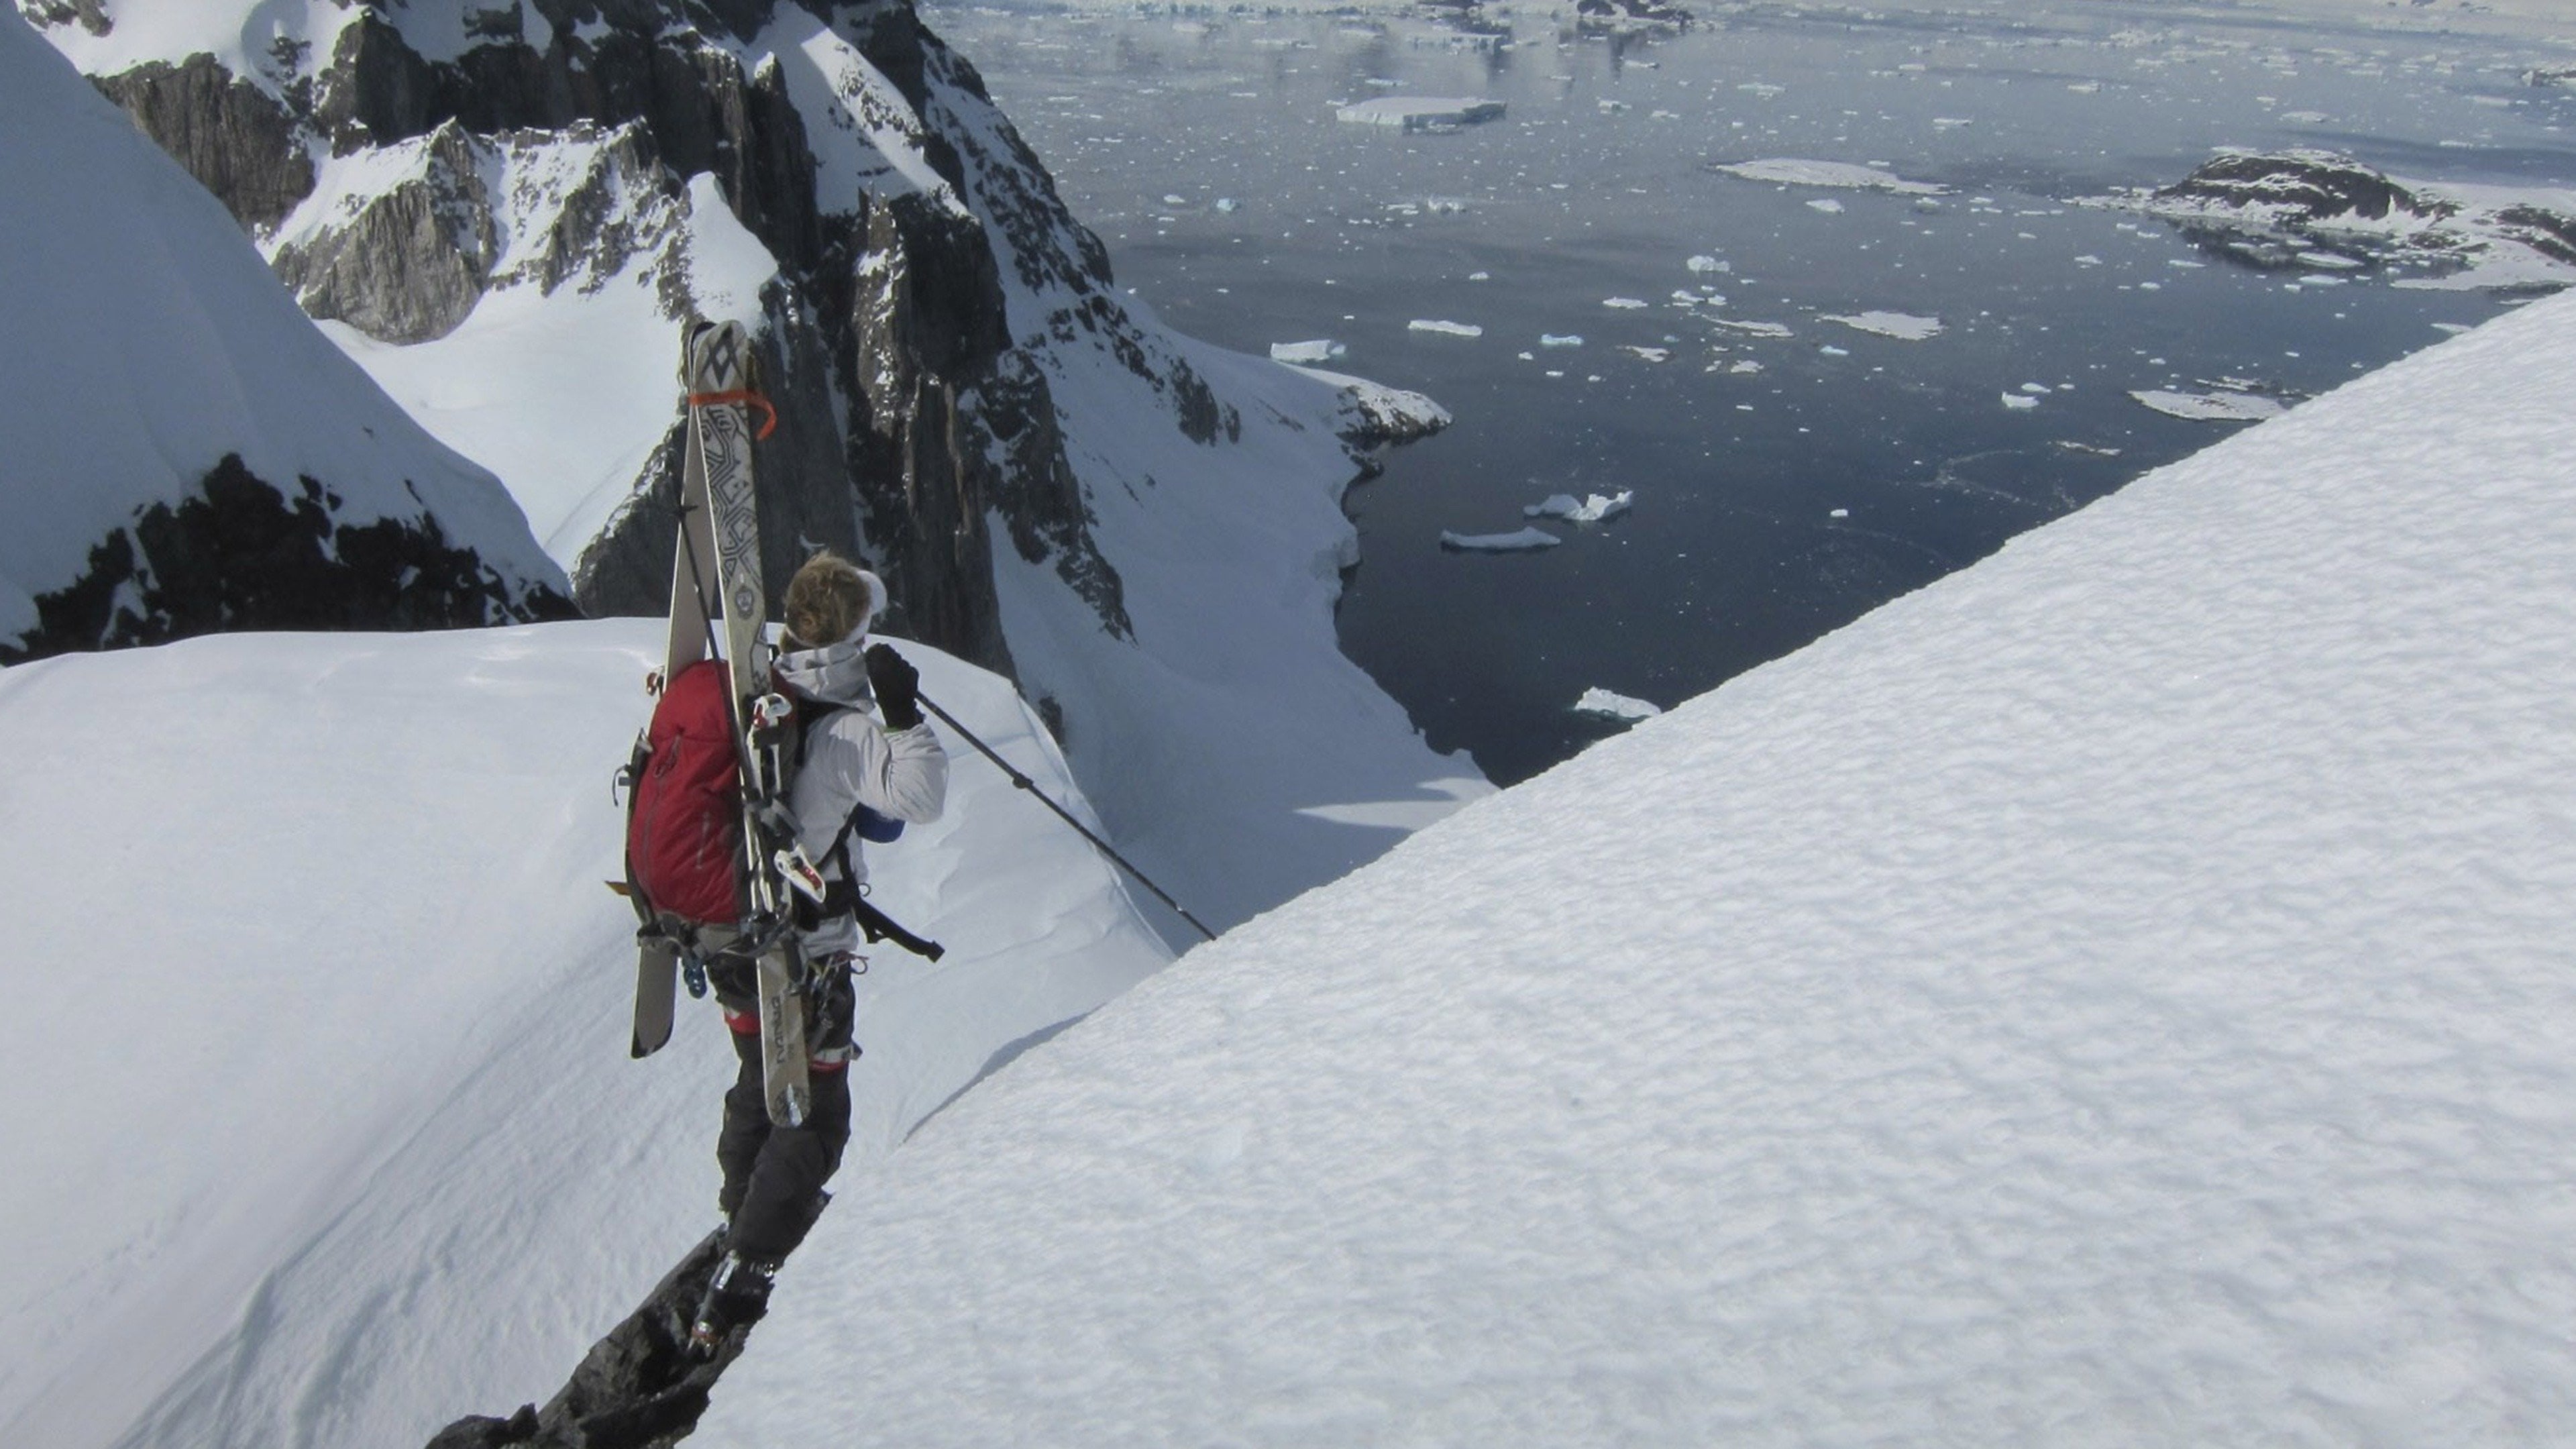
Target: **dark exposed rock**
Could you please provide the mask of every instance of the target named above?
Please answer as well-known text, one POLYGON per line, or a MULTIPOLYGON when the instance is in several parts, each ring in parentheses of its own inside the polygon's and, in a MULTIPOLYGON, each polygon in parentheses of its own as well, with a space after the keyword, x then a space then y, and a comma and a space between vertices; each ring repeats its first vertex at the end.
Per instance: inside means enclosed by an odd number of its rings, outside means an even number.
POLYGON ((408 344, 443 336, 460 324, 480 300, 497 252, 497 232, 479 180, 481 146, 461 128, 451 125, 432 133, 421 174, 373 197, 343 226, 279 250, 271 263, 311 316, 345 321, 379 340, 408 344))
POLYGON ((595 7, 562 5, 553 42, 542 52, 518 40, 475 47, 453 62, 424 61, 391 26, 369 14, 343 32, 321 82, 315 118, 337 152, 402 142, 454 123, 475 134, 639 123, 650 137, 655 154, 677 177, 712 171, 740 219, 790 271, 804 270, 821 258, 821 231, 811 185, 814 165, 799 118, 775 72, 747 76, 736 57, 685 32, 664 33, 667 19, 660 6, 605 7, 611 30, 587 42, 571 29, 577 12, 595 7))
POLYGON ((1098 552, 1087 531, 1094 519, 1065 458, 1063 441, 1042 375, 1023 355, 1006 355, 967 403, 970 418, 1000 446, 999 456, 971 473, 999 504, 1017 553, 1031 564, 1053 558, 1057 575, 1095 610, 1106 629, 1124 638, 1133 635, 1118 574, 1098 552))
POLYGON ((561 1391, 542 1408, 526 1404, 506 1418, 473 1416, 455 1421, 430 1440, 427 1449, 667 1449, 688 1435, 706 1409, 712 1387, 742 1351, 749 1328, 737 1329, 709 1359, 692 1358, 686 1350, 689 1322, 724 1249, 721 1230, 700 1241, 664 1277, 635 1311, 596 1343, 561 1391))
POLYGON ((2232 152, 2213 157, 2184 180, 2154 192, 2155 200, 2194 202, 2235 209, 2257 209, 2276 226, 2297 226, 2348 217, 2376 221, 2397 213, 2430 221, 2452 214, 2457 209, 2449 203, 2422 198, 2378 172, 2345 158, 2318 153, 2266 153, 2232 152))
POLYGON ((1579 28, 1594 28, 1602 25, 1639 26, 1670 31, 1686 30, 1694 21, 1691 12, 1684 7, 1661 0, 1578 0, 1575 7, 1579 28))
POLYGON ((450 544, 433 515, 350 524, 339 519, 341 500, 319 481, 305 477, 290 494, 253 475, 238 455, 227 456, 204 478, 200 495, 175 504, 155 504, 90 548, 87 568, 75 582, 36 599, 39 624, 12 645, 0 644, 0 662, 89 649, 149 644, 220 631, 444 628, 573 616, 571 602, 541 586, 523 591, 511 589, 471 550, 450 544))
POLYGON ((112 19, 106 14, 101 0, 21 0, 20 9, 36 24, 49 26, 77 22, 92 36, 103 36, 112 32, 112 19))
POLYGON ((2551 290, 2566 283, 2549 274, 2547 264, 2576 265, 2576 217, 2538 203, 2498 201, 2448 194, 2436 183, 2408 186, 2347 157, 2311 149, 2273 153, 2229 152, 2219 154, 2180 183, 2107 203, 2136 208, 2172 223, 2194 246, 2233 264, 2269 270, 2330 269, 2349 273, 2396 262, 2441 271, 2485 268, 2500 257, 2509 261, 2479 284, 2497 291, 2551 290))
MULTIPOLYGON (((810 307, 785 288, 774 285, 764 296, 765 324, 753 340, 755 376, 780 417, 776 433, 753 442, 753 466, 762 512, 764 578, 775 595, 813 547, 828 547, 850 558, 864 555, 859 511, 842 455, 828 336, 810 307)), ((663 612, 673 580, 682 435, 677 420, 624 504, 570 568, 575 599, 592 615, 663 612)))
POLYGON ((138 125, 249 227, 269 227, 287 215, 315 185, 315 172, 289 109, 249 81, 232 77, 212 56, 200 54, 177 66, 155 62, 97 81, 100 90, 135 119, 138 125))
POLYGON ((2533 205, 2514 205, 2499 210, 2494 219, 2499 228, 2531 248, 2559 261, 2576 264, 2576 217, 2533 205))
POLYGON ((960 447, 958 392, 989 375, 1010 345, 998 275, 977 224, 917 194, 872 207, 849 320, 851 410, 850 471, 893 596, 906 602, 905 626, 925 638, 972 640, 979 651, 1002 651, 984 519, 991 497, 983 477, 968 472, 963 460, 982 451, 960 447))

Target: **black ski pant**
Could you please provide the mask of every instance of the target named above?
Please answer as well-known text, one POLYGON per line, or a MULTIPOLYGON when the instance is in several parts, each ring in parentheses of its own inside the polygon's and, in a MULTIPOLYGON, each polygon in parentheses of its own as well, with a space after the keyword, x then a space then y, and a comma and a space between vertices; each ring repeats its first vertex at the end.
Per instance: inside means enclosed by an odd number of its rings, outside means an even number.
POLYGON ((817 1059, 809 1068, 810 1106, 803 1124, 793 1128, 774 1126, 767 1112, 757 1016, 742 1013, 752 1002, 737 998, 720 975, 717 984, 739 1065, 735 1082, 726 1094, 717 1157, 724 1176, 718 1203, 731 1222, 728 1247, 748 1258, 780 1262, 801 1243, 825 1204, 823 1188, 839 1166, 852 1127, 847 1061, 852 1021, 850 984, 846 968, 833 972, 816 1000, 809 1000, 809 1049, 817 1059))
POLYGON ((804 1123, 795 1128, 776 1127, 768 1118, 760 1056, 760 1037, 755 1033, 730 1032, 740 1064, 736 1081, 725 1095, 723 1125, 716 1151, 724 1179, 718 1202, 731 1221, 730 1247, 746 1257, 774 1262, 785 1258, 802 1241, 823 1206, 822 1188, 839 1166, 851 1129, 851 1105, 846 1068, 811 1072, 811 1107, 804 1123))

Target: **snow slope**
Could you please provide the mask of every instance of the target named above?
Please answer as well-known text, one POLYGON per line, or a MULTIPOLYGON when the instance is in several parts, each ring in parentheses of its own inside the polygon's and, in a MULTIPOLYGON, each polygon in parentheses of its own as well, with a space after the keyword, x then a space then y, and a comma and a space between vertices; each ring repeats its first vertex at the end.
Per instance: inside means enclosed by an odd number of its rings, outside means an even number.
MULTIPOLYGON (((648 709, 639 682, 661 645, 658 619, 422 635, 235 635, 0 670, 0 818, 0 984, 15 1001, 0 1027, 0 1445, 266 1446, 416 1443, 473 1408, 543 1398, 679 1253, 715 1222, 713 1136, 733 1063, 711 1006, 691 1005, 665 1054, 627 1061, 633 916, 600 882, 619 873, 622 819, 608 782, 648 709)), ((951 949, 937 968, 889 948, 861 981, 853 1165, 873 1160, 995 1061, 1122 989, 1167 959, 1105 864, 990 765, 956 743, 948 813, 870 855, 879 904, 951 949)), ((910 644, 928 690, 1047 790, 1081 808, 1061 759, 1002 680, 910 644)))
POLYGON ((1411 837, 1375 864, 1228 934, 1020 1062, 845 1188, 868 1208, 824 1222, 693 1444, 812 1443, 850 1424, 883 1444, 2496 1445, 2562 1441, 2576 1417, 2576 1059, 2576 474, 2576 297, 2535 305, 2227 440, 1786 658, 1411 837))
POLYGON ((495 479, 431 438, 313 328, 222 208, 13 13, 0 19, 0 307, 15 343, 0 354, 0 513, 0 639, 35 624, 32 597, 65 587, 90 566, 89 548, 148 506, 198 494, 204 474, 231 452, 273 486, 316 477, 343 500, 336 515, 346 523, 435 515, 450 541, 471 547, 505 581, 564 589, 563 573, 538 549, 519 510, 495 479))

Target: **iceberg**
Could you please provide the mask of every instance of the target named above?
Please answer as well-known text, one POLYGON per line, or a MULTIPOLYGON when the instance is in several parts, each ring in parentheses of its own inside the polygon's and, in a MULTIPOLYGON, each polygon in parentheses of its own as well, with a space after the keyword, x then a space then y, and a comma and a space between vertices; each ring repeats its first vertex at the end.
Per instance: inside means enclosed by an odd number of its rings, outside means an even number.
POLYGON ((1946 194, 1947 188, 1935 184, 1911 181, 1875 167, 1850 163, 1792 158, 1771 158, 1735 163, 1709 163, 1708 170, 1738 178, 1787 185, 1886 191, 1899 194, 1926 196, 1946 194))
POLYGON ((1337 119, 1346 123, 1388 127, 1407 132, 1454 129, 1499 118, 1506 112, 1504 102, 1472 99, 1389 96, 1342 106, 1336 110, 1337 119))
POLYGON ((1445 529, 1440 536, 1441 547, 1454 551, 1490 552, 1516 552, 1540 550, 1556 546, 1564 540, 1533 526, 1510 533, 1484 534, 1463 534, 1445 529))
POLYGON ((1888 311, 1873 310, 1849 315, 1827 315, 1822 319, 1861 331, 1902 340, 1916 341, 1928 339, 1944 330, 1940 319, 1888 311))
POLYGON ((2152 410, 2179 418, 2202 421, 2258 421, 2276 416, 2287 410, 2277 399, 2241 393, 2210 393, 2194 394, 2165 390, 2131 390, 2130 397, 2152 410))
POLYGON ((1600 522, 1626 512, 1633 502, 1633 490, 1624 489, 1613 495, 1591 494, 1580 500, 1567 493, 1553 494, 1540 503, 1527 506, 1523 511, 1526 517, 1552 517, 1575 523, 1600 522))
POLYGON ((1341 357, 1346 351, 1345 345, 1327 338, 1302 341, 1270 344, 1269 354, 1273 360, 1290 364, 1316 365, 1341 357))
POLYGON ((1662 708, 1650 702, 1595 686, 1587 688, 1573 707, 1576 712, 1604 716, 1632 722, 1654 717, 1663 713, 1662 708))

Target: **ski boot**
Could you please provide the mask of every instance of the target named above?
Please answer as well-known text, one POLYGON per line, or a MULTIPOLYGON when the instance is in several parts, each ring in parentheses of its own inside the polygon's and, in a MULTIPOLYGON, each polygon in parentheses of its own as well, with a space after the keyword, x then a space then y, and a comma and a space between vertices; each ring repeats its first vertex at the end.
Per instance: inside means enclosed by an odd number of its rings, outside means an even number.
POLYGON ((745 1327, 763 1317, 779 1264, 774 1261, 747 1257, 737 1251, 729 1251, 717 1268, 698 1307, 689 1335, 690 1352, 701 1358, 713 1357, 725 1339, 737 1328, 745 1327))

